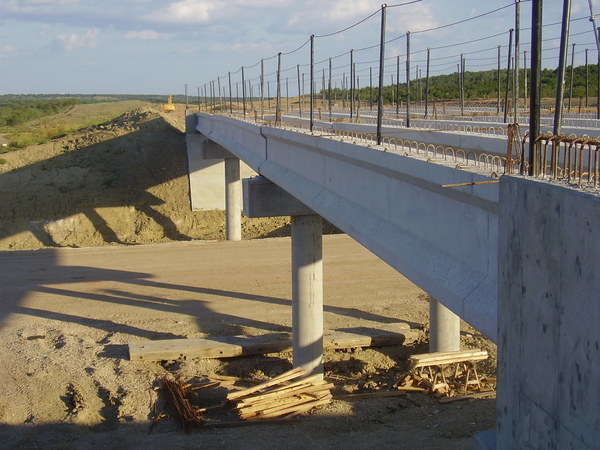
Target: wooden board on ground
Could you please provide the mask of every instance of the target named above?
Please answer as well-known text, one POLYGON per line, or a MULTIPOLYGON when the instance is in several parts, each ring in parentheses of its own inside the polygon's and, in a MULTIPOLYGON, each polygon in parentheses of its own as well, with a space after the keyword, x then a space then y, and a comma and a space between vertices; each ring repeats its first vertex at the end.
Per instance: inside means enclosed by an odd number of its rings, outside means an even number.
MULTIPOLYGON (((279 333, 260 336, 222 336, 199 339, 176 339, 134 342, 129 344, 129 354, 131 360, 148 360, 152 361, 169 360, 175 360, 184 357, 223 358, 291 351, 291 335, 287 333, 279 333)), ((343 331, 325 332, 323 341, 324 349, 339 349, 363 347, 371 347, 406 344, 415 340, 417 336, 417 332, 410 329, 409 325, 405 323, 380 324, 376 327, 364 327, 343 331)))

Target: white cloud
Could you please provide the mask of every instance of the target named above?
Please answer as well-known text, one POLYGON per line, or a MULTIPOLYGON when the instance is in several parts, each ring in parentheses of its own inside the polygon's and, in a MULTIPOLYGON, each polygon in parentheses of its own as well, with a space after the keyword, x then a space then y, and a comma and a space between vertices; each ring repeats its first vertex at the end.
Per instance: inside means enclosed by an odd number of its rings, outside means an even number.
POLYGON ((58 6, 70 4, 75 4, 79 3, 79 0, 5 0, 4 8, 10 12, 17 13, 33 13, 40 12, 40 9, 46 10, 54 8, 58 6))
MULTIPOLYGON (((372 14, 377 13, 367 23, 377 26, 380 16, 378 12, 381 8, 381 2, 373 0, 337 0, 325 2, 317 0, 307 0, 304 5, 305 7, 289 15, 288 25, 296 27, 301 26, 314 30, 322 30, 327 33, 349 26, 364 19, 372 14)), ((430 28, 439 24, 435 18, 430 5, 422 2, 387 9, 387 32, 403 32, 430 28)))
POLYGON ((15 56, 17 51, 16 47, 15 47, 11 45, 5 45, 1 47, 0 48, 0 58, 4 58, 8 57, 15 56))
POLYGON ((223 9, 223 3, 215 0, 181 0, 173 3, 162 9, 153 12, 145 16, 146 19, 157 22, 166 23, 194 24, 195 23, 207 23, 212 19, 211 14, 218 9, 219 5, 223 9))
POLYGON ((124 34, 125 39, 151 40, 169 40, 171 37, 171 35, 167 33, 163 33, 148 29, 144 30, 136 31, 129 31, 124 34))
POLYGON ((97 43, 98 29, 91 29, 82 34, 74 33, 57 35, 55 39, 62 49, 69 51, 78 49, 83 48, 95 48, 97 43))
POLYGON ((230 42, 222 43, 216 43, 210 46, 210 50, 213 51, 222 53, 227 52, 232 52, 240 54, 245 54, 249 52, 261 51, 264 52, 264 57, 269 57, 274 55, 268 53, 270 52, 274 54, 277 48, 277 43, 257 42, 230 42))

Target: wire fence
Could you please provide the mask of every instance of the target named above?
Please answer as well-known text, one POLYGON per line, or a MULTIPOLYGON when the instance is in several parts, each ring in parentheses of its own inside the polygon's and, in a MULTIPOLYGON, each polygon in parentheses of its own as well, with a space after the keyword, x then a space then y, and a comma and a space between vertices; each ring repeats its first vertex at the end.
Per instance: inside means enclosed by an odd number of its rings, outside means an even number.
MULTIPOLYGON (((284 127, 291 127, 292 121, 282 122, 283 113, 297 117, 295 127, 326 135, 332 131, 328 128, 321 129, 314 121, 341 121, 377 125, 377 133, 345 132, 349 138, 367 145, 380 144, 394 152, 422 155, 439 160, 451 160, 458 165, 490 167, 494 173, 525 173, 531 166, 523 157, 524 150, 513 158, 508 151, 506 156, 489 155, 384 136, 380 127, 387 125, 444 131, 505 136, 511 141, 511 127, 493 125, 498 122, 528 124, 528 57, 531 53, 531 43, 521 37, 529 28, 520 24, 520 9, 531 0, 518 0, 451 23, 387 35, 387 15, 401 12, 403 8, 421 1, 415 0, 382 7, 347 27, 330 33, 312 35, 293 50, 266 57, 249 66, 243 66, 198 87, 198 109, 209 112, 235 115, 284 127), (373 40, 363 37, 364 45, 333 56, 314 58, 326 54, 327 42, 370 25, 373 40), (505 31, 489 33, 477 25, 485 16, 505 25, 505 31), (483 32, 476 38, 460 39, 460 27, 467 25, 483 32), (435 34, 443 35, 447 44, 425 48, 426 38, 435 34), (484 123, 476 125, 450 123, 455 117, 468 118, 484 123), (375 35, 373 24, 378 17, 380 25, 375 35), (488 80, 478 80, 487 73, 488 80)), ((585 23, 590 17, 576 17, 570 20, 568 113, 565 126, 598 127, 600 118, 600 59, 597 30, 585 23), (575 72, 575 62, 583 59, 585 64, 575 72), (590 64, 590 52, 596 55, 596 64, 590 64), (584 73, 575 90, 573 80, 584 73), (596 103, 596 112, 589 107, 596 103)), ((598 174, 598 139, 545 136, 535 140, 545 151, 551 148, 550 163, 546 164, 546 156, 539 156, 536 172, 558 178, 586 180, 596 185, 598 174)), ((561 21, 543 24, 542 59, 546 66, 554 67, 558 64, 561 21)), ((542 104, 542 113, 552 114, 554 104, 542 104)), ((551 124, 553 119, 542 115, 542 124, 551 124)), ((523 146, 530 139, 527 135, 519 145, 523 146)), ((549 81, 557 79, 552 71, 549 81)))
MULTIPOLYGON (((421 1, 417 0, 391 5, 386 5, 353 24, 331 33, 313 35, 293 50, 266 57, 251 65, 244 66, 199 86, 199 106, 205 110, 240 110, 247 113, 259 108, 261 114, 278 106, 281 111, 310 114, 308 102, 327 99, 327 105, 320 104, 321 109, 346 109, 351 118, 355 115, 355 108, 375 108, 379 98, 379 80, 381 72, 383 102, 397 105, 397 114, 409 103, 425 103, 422 114, 426 116, 433 112, 429 106, 429 100, 457 98, 462 104, 472 98, 477 76, 464 75, 471 72, 495 71, 496 83, 487 80, 487 89, 478 89, 479 96, 495 102, 496 112, 507 111, 512 114, 526 107, 528 74, 526 54, 531 54, 530 42, 518 40, 517 36, 530 28, 521 26, 518 12, 529 0, 515 1, 464 19, 430 28, 397 33, 389 39, 378 42, 373 30, 376 18, 388 10, 392 21, 394 12, 401 15, 403 8, 421 1), (470 39, 445 39, 448 44, 426 48, 422 47, 432 35, 446 33, 459 38, 461 25, 478 29, 478 24, 485 16, 506 24, 506 31, 486 34, 470 39), (371 40, 365 32, 362 42, 372 43, 330 57, 313 59, 310 55, 326 54, 329 42, 357 29, 363 30, 368 25, 373 35, 371 40), (451 75, 452 79, 432 80, 436 75, 451 75), (514 42, 510 42, 511 29, 516 30, 514 42), (388 55, 381 51, 382 47, 388 50, 388 55)), ((576 17, 571 20, 570 47, 572 60, 580 62, 585 56, 585 99, 582 108, 590 107, 590 96, 598 93, 598 83, 590 81, 590 70, 598 76, 597 64, 589 64, 589 52, 596 44, 596 33, 584 22, 589 17, 576 17)), ((559 49, 555 43, 560 37, 560 21, 543 25, 545 34, 542 60, 548 65, 556 67, 559 49)), ((573 95, 583 96, 579 85, 574 93, 569 89, 570 108, 573 95)))

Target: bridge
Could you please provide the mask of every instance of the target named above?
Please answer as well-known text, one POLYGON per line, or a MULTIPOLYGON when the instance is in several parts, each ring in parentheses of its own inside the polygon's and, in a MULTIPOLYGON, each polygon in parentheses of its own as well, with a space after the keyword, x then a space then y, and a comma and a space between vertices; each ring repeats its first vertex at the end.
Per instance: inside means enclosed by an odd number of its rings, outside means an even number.
MULTIPOLYGON (((600 389, 594 381, 600 376, 598 279, 593 273, 600 256, 600 244, 594 235, 600 223, 599 196, 566 186, 515 176, 490 177, 499 174, 493 160, 469 157, 468 152, 431 145, 413 146, 398 145, 399 128, 387 129, 387 139, 377 146, 365 130, 336 130, 334 126, 316 126, 311 132, 297 123, 270 124, 202 113, 187 115, 187 138, 189 159, 225 159, 227 238, 239 240, 240 194, 240 159, 261 177, 244 179, 243 210, 247 216, 292 215, 292 279, 294 363, 318 372, 322 354, 322 305, 320 243, 320 217, 327 219, 431 295, 431 351, 451 351, 459 345, 459 316, 499 345, 498 390, 498 442, 520 445, 547 435, 546 442, 591 447, 600 440, 598 404, 600 389)), ((589 181, 597 184, 597 151, 590 148, 587 175, 589 181)), ((461 136, 464 148, 480 146, 481 136, 461 136)), ((197 173, 191 173, 192 187, 197 173)))

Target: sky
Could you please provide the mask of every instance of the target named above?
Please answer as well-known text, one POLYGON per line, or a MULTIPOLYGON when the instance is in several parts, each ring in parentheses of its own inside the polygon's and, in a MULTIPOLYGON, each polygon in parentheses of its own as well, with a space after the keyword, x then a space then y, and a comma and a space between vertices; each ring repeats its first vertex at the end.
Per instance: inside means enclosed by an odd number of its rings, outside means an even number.
MULTIPOLYGON (((297 90, 298 78, 305 78, 302 88, 308 83, 310 56, 310 35, 314 34, 314 57, 317 86, 328 76, 330 56, 332 60, 332 78, 335 86, 341 86, 348 77, 351 55, 360 87, 377 82, 382 0, 0 0, 0 94, 183 94, 187 85, 189 95, 195 95, 213 82, 225 92, 231 74, 233 94, 241 88, 242 65, 245 79, 257 91, 262 67, 266 89, 274 96, 278 55, 281 51, 281 83, 291 96, 297 90)), ((502 67, 506 66, 508 50, 508 29, 515 27, 515 0, 391 0, 386 11, 385 84, 396 78, 398 56, 402 66, 400 80, 404 82, 407 45, 406 33, 410 32, 411 76, 425 76, 427 48, 431 48, 430 75, 455 72, 462 53, 467 70, 485 70, 497 67, 497 46, 501 46, 502 67)), ((571 22, 571 43, 576 43, 575 65, 585 64, 585 49, 589 48, 589 62, 595 63, 597 56, 588 0, 572 0, 571 22)), ((550 25, 561 21, 563 1, 545 0, 544 5, 544 66, 556 66, 561 25, 550 25)), ((529 50, 532 2, 521 0, 520 62, 522 68, 523 52, 529 50)), ((593 0, 594 12, 600 13, 600 0, 593 0)))

